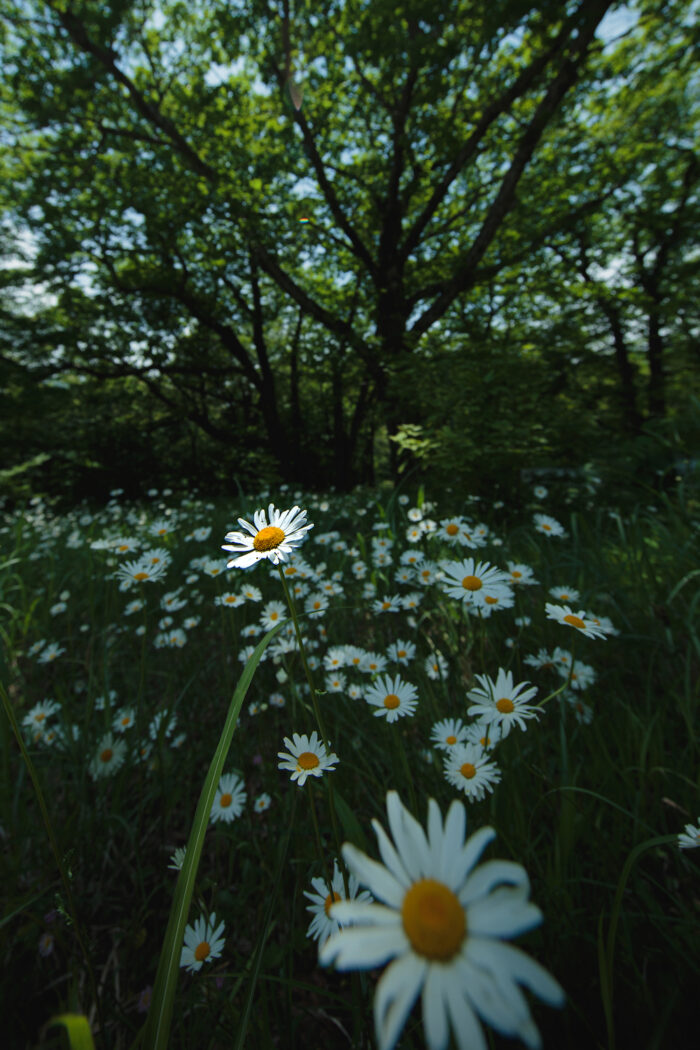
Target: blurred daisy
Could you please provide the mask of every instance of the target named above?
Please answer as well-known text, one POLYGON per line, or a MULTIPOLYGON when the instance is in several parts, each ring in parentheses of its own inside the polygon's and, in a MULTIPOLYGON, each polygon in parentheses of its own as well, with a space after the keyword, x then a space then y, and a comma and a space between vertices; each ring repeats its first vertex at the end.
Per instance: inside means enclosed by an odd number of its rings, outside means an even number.
POLYGON ((467 742, 476 743, 485 751, 495 746, 502 739, 502 732, 500 727, 494 723, 488 724, 481 722, 477 722, 467 727, 466 738, 467 736, 467 742))
POLYGON ((212 807, 210 817, 211 822, 221 821, 230 823, 242 813, 247 797, 244 784, 242 778, 236 774, 223 774, 220 780, 212 807))
POLYGON ((471 799, 478 801, 483 799, 487 791, 492 792, 495 785, 501 781, 501 770, 485 753, 480 744, 469 742, 458 746, 444 759, 444 775, 448 782, 462 791, 471 799))
POLYGON ((327 609, 329 604, 328 596, 321 592, 317 592, 309 595, 306 599, 304 605, 304 609, 311 619, 316 619, 322 617, 327 609))
POLYGON ((284 511, 276 510, 271 502, 267 511, 259 510, 253 514, 253 525, 239 517, 238 522, 245 532, 230 531, 225 537, 227 543, 222 545, 222 549, 232 552, 235 556, 228 561, 227 567, 246 568, 266 558, 276 565, 285 560, 292 551, 302 543, 313 524, 306 524, 306 511, 295 506, 290 510, 284 511))
POLYGON ((40 732, 44 730, 46 720, 61 708, 59 703, 51 699, 46 699, 33 706, 23 719, 22 725, 40 732))
POLYGON ((320 777, 327 771, 332 771, 338 761, 338 757, 333 753, 329 753, 319 738, 317 732, 313 731, 310 736, 293 733, 293 739, 285 737, 284 742, 289 752, 279 752, 277 757, 283 760, 278 763, 278 769, 291 771, 291 781, 297 781, 299 786, 303 786, 309 776, 320 777))
POLYGON ((525 688, 530 684, 526 682, 514 685, 512 672, 499 668, 495 683, 488 675, 475 675, 476 680, 479 684, 477 688, 468 691, 467 698, 473 702, 466 712, 485 723, 499 725, 503 738, 508 735, 512 726, 516 724, 522 729, 526 729, 525 720, 539 717, 540 712, 527 703, 537 695, 537 687, 525 688))
POLYGON ((341 672, 337 672, 339 673, 327 675, 325 679, 325 685, 328 692, 339 693, 344 691, 346 687, 346 676, 341 672))
POLYGON ((387 647, 386 654, 388 659, 406 666, 415 657, 416 648, 415 644, 398 639, 387 647))
POLYGON ((548 491, 546 487, 542 486, 534 486, 533 493, 536 498, 540 499, 544 499, 548 495, 548 491))
POLYGON ((123 764, 126 754, 127 747, 124 740, 113 738, 112 733, 108 732, 103 737, 98 746, 97 753, 89 765, 88 770, 92 778, 96 779, 112 775, 123 764))
POLYGON ((538 582, 535 578, 531 567, 525 564, 508 561, 507 564, 510 578, 509 583, 516 586, 529 585, 534 585, 538 582))
POLYGON ((392 723, 401 717, 414 714, 417 704, 417 690, 412 684, 404 682, 398 675, 392 679, 389 675, 385 675, 374 684, 365 690, 364 697, 368 704, 375 707, 374 716, 386 716, 387 722, 392 723))
POLYGON ((393 596, 385 596, 384 598, 375 600, 372 605, 372 612, 376 613, 399 612, 402 606, 402 600, 400 596, 395 595, 393 596))
POLYGON ((698 824, 694 826, 690 823, 685 826, 684 832, 678 834, 678 844, 680 849, 690 849, 700 847, 700 819, 699 817, 698 824))
POLYGON ((579 591, 575 588, 563 586, 563 587, 551 587, 548 593, 560 602, 571 602, 578 601, 580 597, 579 591))
POLYGON ((256 813, 260 813, 266 811, 271 806, 271 799, 270 795, 266 793, 261 793, 255 800, 253 807, 256 813))
POLYGON ((348 876, 348 897, 345 896, 344 879, 335 859, 330 889, 326 880, 322 877, 316 877, 311 880, 312 891, 305 890, 304 894, 311 903, 305 908, 313 917, 307 931, 307 936, 319 942, 319 949, 323 946, 329 937, 341 928, 341 924, 329 915, 332 904, 342 900, 356 900, 370 904, 374 900, 367 890, 359 891, 359 881, 353 873, 348 876))
POLYGON ((141 584, 147 582, 155 582, 164 576, 168 567, 165 558, 153 563, 149 555, 144 555, 139 559, 128 562, 118 568, 114 577, 120 581, 120 590, 125 590, 135 584, 141 584))
POLYGON ((186 847, 183 846, 176 849, 171 856, 168 868, 172 870, 181 870, 186 854, 186 847))
POLYGON ((239 607, 245 603, 245 598, 240 594, 236 594, 231 592, 227 592, 214 598, 214 603, 217 605, 230 608, 234 608, 239 607))
POLYGON ((377 984, 374 1002, 375 1029, 379 1050, 393 1050, 418 995, 422 992, 423 1026, 428 1050, 445 1050, 451 1027, 458 1050, 484 1050, 486 1044, 479 1017, 504 1035, 520 1037, 531 1048, 540 1046, 540 1037, 518 984, 525 986, 550 1005, 564 1005, 564 991, 549 973, 519 949, 503 941, 541 923, 541 911, 529 901, 529 880, 523 866, 513 862, 492 860, 476 868, 479 857, 496 832, 484 826, 465 842, 466 813, 461 801, 452 802, 444 822, 436 801, 429 800, 428 835, 402 804, 395 790, 387 794, 387 812, 393 843, 377 820, 373 824, 384 864, 374 861, 347 842, 341 851, 348 867, 382 904, 342 901, 331 906, 330 917, 351 925, 332 935, 320 951, 321 964, 334 963, 338 969, 373 969, 392 960, 377 984))
POLYGON ((116 714, 112 725, 115 732, 123 733, 128 729, 133 727, 135 723, 135 713, 133 709, 129 708, 130 709, 123 709, 116 714))
POLYGON ((262 593, 257 587, 250 585, 245 585, 240 592, 241 596, 247 601, 258 602, 262 600, 262 593))
POLYGON ((435 652, 426 658, 424 665, 425 671, 428 677, 432 680, 438 680, 447 676, 449 666, 446 658, 440 652, 435 652))
POLYGON ((38 662, 43 664, 53 662, 59 656, 65 652, 65 647, 61 647, 58 643, 53 642, 47 645, 38 658, 38 662))
POLYGON ((546 611, 547 617, 562 625, 567 625, 574 628, 587 637, 594 638, 605 638, 605 632, 590 619, 583 609, 574 614, 568 605, 558 606, 551 603, 546 603, 546 611))
POLYGON ((535 530, 549 537, 564 537, 567 535, 566 531, 560 523, 550 516, 543 514, 534 514, 535 530))
POLYGON ((431 742, 440 749, 449 752, 457 745, 466 741, 466 728, 463 722, 459 719, 443 719, 433 725, 431 732, 431 742))
POLYGON ((216 914, 212 913, 208 921, 201 917, 195 921, 194 925, 187 925, 184 936, 184 945, 181 951, 180 966, 192 972, 198 971, 202 966, 204 962, 213 960, 221 955, 225 944, 224 927, 223 921, 216 927, 216 914))
POLYGON ((376 674, 385 670, 387 662, 385 657, 380 654, 372 652, 364 652, 362 658, 357 666, 360 671, 370 674, 376 674))

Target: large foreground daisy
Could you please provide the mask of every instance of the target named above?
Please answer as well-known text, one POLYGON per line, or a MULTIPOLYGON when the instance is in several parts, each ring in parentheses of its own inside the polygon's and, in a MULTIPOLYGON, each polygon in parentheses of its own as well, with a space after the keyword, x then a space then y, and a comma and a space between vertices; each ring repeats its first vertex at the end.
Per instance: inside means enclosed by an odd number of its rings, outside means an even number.
POLYGON ((542 1044, 520 986, 525 986, 550 1005, 563 1005, 564 992, 552 976, 524 952, 502 941, 536 926, 543 918, 538 908, 528 901, 529 880, 523 867, 514 862, 491 860, 475 868, 482 851, 495 835, 493 828, 482 827, 465 842, 466 813, 462 802, 452 802, 444 823, 436 801, 429 801, 427 833, 402 804, 396 791, 387 794, 387 812, 393 843, 377 820, 372 822, 384 864, 374 861, 347 842, 341 851, 348 867, 382 904, 341 901, 332 906, 329 914, 339 922, 353 924, 332 935, 320 951, 320 962, 342 969, 371 969, 393 960, 378 982, 374 1002, 375 1029, 380 1050, 393 1050, 418 994, 422 991, 423 1025, 429 1050, 446 1050, 450 1025, 459 1050, 487 1050, 479 1017, 504 1035, 518 1036, 532 1049, 542 1044))
POLYGON ((246 568, 265 558, 271 560, 275 565, 283 561, 306 538, 306 534, 314 525, 306 523, 306 512, 297 506, 285 511, 276 510, 274 505, 270 504, 266 513, 263 509, 256 511, 253 516, 253 524, 239 517, 238 522, 245 532, 233 531, 226 534, 226 543, 221 548, 236 555, 228 561, 227 567, 246 568))

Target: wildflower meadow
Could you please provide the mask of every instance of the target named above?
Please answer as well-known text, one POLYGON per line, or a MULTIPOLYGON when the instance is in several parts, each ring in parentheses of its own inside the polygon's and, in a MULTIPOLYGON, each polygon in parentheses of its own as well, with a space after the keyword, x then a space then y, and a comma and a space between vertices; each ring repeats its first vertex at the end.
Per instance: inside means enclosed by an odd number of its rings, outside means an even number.
POLYGON ((318 1046, 479 1050, 486 1047, 663 1047, 687 1045, 700 966, 698 873, 700 812, 697 753, 699 497, 691 484, 624 509, 556 485, 528 488, 516 503, 389 486, 323 495, 282 487, 224 502, 158 490, 136 504, 114 491, 107 503, 60 511, 42 498, 4 511, 1 530, 2 671, 3 1045, 10 1047, 201 1048, 318 1046))

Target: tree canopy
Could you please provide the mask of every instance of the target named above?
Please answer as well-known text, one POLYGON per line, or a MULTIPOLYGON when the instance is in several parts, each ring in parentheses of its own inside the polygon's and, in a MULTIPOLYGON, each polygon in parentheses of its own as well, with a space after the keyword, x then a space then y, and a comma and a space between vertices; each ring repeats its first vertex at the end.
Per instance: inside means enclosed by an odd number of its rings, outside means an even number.
POLYGON ((447 463, 452 449, 468 457, 483 443, 519 459, 574 441, 577 421, 594 407, 607 432, 638 434, 647 419, 663 418, 697 387, 697 305, 688 292, 698 264, 693 238, 698 216, 696 4, 647 0, 632 10, 612 0, 438 0, 434 3, 337 0, 324 5, 288 0, 170 2, 2 0, 1 148, 4 248, 1 353, 12 416, 38 382, 64 380, 63 406, 119 403, 124 434, 140 426, 169 435, 195 471, 220 454, 244 478, 262 466, 288 480, 344 485, 372 479, 378 434, 384 434, 395 469, 405 455, 447 463), (615 12, 626 14, 616 40, 600 27, 615 12))

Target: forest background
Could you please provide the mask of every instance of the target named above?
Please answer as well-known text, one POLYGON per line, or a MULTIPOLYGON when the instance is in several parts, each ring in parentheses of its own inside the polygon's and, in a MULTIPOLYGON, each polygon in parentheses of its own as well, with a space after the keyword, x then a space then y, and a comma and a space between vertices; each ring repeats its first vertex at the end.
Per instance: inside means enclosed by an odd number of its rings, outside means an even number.
POLYGON ((697 4, 676 0, 543 2, 520 0, 372 0, 272 0, 173 2, 0 0, 0 442, 4 450, 0 486, 14 500, 39 491, 73 501, 121 487, 130 498, 154 485, 196 484, 212 493, 289 481, 323 489, 410 475, 478 492, 512 491, 523 470, 596 464, 610 485, 634 475, 672 479, 700 445, 697 272, 699 261, 697 4))

